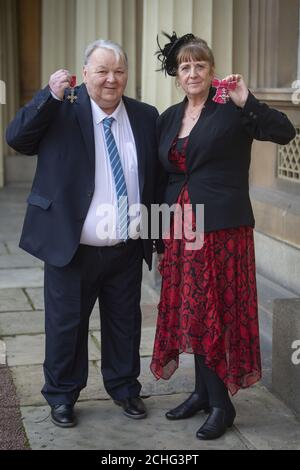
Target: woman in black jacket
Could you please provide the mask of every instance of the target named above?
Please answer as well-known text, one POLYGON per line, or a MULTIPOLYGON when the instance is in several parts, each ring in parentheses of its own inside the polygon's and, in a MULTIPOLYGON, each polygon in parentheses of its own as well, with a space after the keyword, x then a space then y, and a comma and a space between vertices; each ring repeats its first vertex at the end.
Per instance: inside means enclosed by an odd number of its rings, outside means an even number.
MULTIPOLYGON (((208 418, 196 433, 197 438, 204 440, 219 438, 233 423, 236 413, 227 390, 233 395, 241 388, 249 387, 261 378, 261 370, 253 235, 254 219, 250 201, 248 177, 253 139, 269 141, 285 145, 296 135, 293 126, 284 114, 261 103, 250 93, 241 75, 231 75, 224 79, 229 89, 222 105, 213 98, 217 91, 211 86, 215 69, 213 53, 205 41, 188 34, 178 38, 175 33, 158 53, 164 71, 175 78, 186 94, 183 102, 170 107, 158 119, 159 157, 169 177, 163 200, 170 206, 176 203, 184 210, 190 203, 193 207, 191 225, 197 236, 196 206, 203 203, 204 229, 204 242, 202 248, 190 249, 190 241, 184 232, 180 240, 176 235, 176 216, 164 241, 165 249, 159 268, 162 275, 162 289, 151 369, 156 377, 169 379, 178 366, 180 352, 194 353, 195 362, 195 391, 178 407, 166 413, 166 418, 174 420, 186 418, 201 410, 209 412, 208 418)), ((179 223, 185 228, 187 222, 184 216, 179 223)))

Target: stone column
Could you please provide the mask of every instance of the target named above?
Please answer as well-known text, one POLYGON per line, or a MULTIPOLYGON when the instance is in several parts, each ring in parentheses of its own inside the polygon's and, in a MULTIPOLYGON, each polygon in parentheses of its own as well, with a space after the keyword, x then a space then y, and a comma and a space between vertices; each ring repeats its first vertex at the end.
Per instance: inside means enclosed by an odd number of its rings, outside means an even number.
POLYGON ((156 0, 150 1, 144 0, 143 40, 142 77, 142 100, 155 105, 161 111, 168 107, 173 102, 180 101, 182 98, 181 94, 176 90, 173 79, 168 76, 166 77, 161 73, 156 70, 160 68, 160 63, 154 55, 155 52, 158 48, 156 40, 158 34, 161 46, 168 40, 160 33, 164 31, 171 35, 174 30, 179 36, 193 30, 193 14, 194 0, 188 0, 184 2, 178 0, 156 0))
POLYGON ((233 0, 226 0, 226 3, 222 0, 213 0, 213 19, 212 48, 214 53, 216 64, 216 75, 221 78, 233 72, 233 0))
POLYGON ((238 73, 242 74, 248 86, 249 83, 249 51, 250 29, 250 0, 233 0, 233 46, 232 44, 233 51, 233 73, 238 73))
POLYGON ((127 53, 129 60, 129 77, 126 94, 133 97, 136 96, 136 14, 137 9, 136 2, 140 0, 85 0, 87 1, 76 0, 76 40, 75 44, 76 52, 76 71, 78 76, 81 76, 83 63, 84 51, 87 45, 99 38, 112 40, 122 45, 127 53))
POLYGON ((17 4, 15 0, 0 0, 0 9, 1 13, 0 18, 0 78, 6 85, 6 100, 5 104, 0 104, 0 188, 5 184, 5 163, 4 156, 14 153, 5 143, 4 138, 5 128, 14 115, 19 106, 19 81, 17 45, 17 4))
MULTIPOLYGON (((154 71, 160 66, 153 53, 157 50, 156 37, 158 33, 161 44, 166 42, 160 31, 165 31, 171 34, 173 30, 179 35, 191 32, 207 41, 212 48, 216 59, 216 74, 222 78, 226 75, 233 72, 234 59, 233 52, 234 22, 234 9, 236 5, 235 0, 188 0, 184 1, 178 0, 144 0, 143 56, 142 63, 142 99, 157 106, 160 112, 172 104, 179 101, 183 98, 183 94, 174 87, 174 80, 154 71)), ((246 0, 241 0, 242 7, 246 8, 246 0)), ((238 37, 242 37, 242 31, 238 31, 238 37)))
POLYGON ((75 24, 76 0, 43 0, 42 5, 42 45, 41 68, 41 73, 42 81, 41 86, 43 87, 48 83, 49 77, 53 72, 61 68, 65 68, 75 73, 75 24))
POLYGON ((250 0, 250 84, 252 88, 270 88, 291 87, 292 82, 297 79, 297 61, 299 6, 298 2, 291 0, 283 2, 279 0, 250 0))
POLYGON ((135 97, 136 93, 136 2, 140 0, 43 0, 42 20, 42 86, 46 85, 51 73, 60 68, 66 68, 77 75, 77 82, 81 84, 84 52, 87 45, 95 40, 100 38, 112 40, 121 44, 127 52, 129 59, 129 79, 126 94, 135 97), (55 25, 55 34, 53 34, 53 25, 55 25))
POLYGON ((277 61, 278 39, 276 32, 276 26, 278 22, 278 0, 272 0, 272 15, 270 15, 270 9, 269 0, 251 0, 250 5, 250 84, 251 88, 270 87, 276 87, 277 61))
POLYGON ((293 81, 297 79, 297 61, 296 59, 298 50, 299 38, 299 30, 298 32, 299 24, 299 1, 291 0, 286 0, 283 2, 279 2, 279 28, 278 35, 279 39, 278 58, 278 65, 277 86, 290 88, 293 81))

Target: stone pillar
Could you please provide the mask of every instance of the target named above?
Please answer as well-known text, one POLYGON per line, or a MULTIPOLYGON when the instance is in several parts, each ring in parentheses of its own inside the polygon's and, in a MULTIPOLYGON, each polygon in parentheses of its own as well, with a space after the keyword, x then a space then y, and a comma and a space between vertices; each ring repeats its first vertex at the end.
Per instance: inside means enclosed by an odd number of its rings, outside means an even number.
POLYGON ((216 75, 221 78, 233 72, 233 0, 226 0, 226 3, 222 0, 214 0, 213 5, 213 23, 212 46, 216 63, 216 75))
POLYGON ((250 29, 250 0, 234 0, 233 3, 233 69, 233 73, 238 73, 242 74, 248 86, 249 84, 249 51, 250 29))
MULTIPOLYGON (((174 30, 179 35, 191 32, 207 41, 212 48, 216 59, 216 74, 222 78, 226 75, 233 72, 234 59, 233 52, 234 25, 239 26, 238 20, 234 21, 234 11, 238 4, 235 0, 188 0, 184 1, 178 0, 144 0, 143 56, 142 63, 142 100, 157 106, 160 112, 172 104, 181 100, 184 96, 174 87, 174 80, 154 71, 160 66, 153 53, 157 50, 156 37, 158 33, 161 45, 167 40, 161 35, 161 31, 165 31, 171 34, 174 30)), ((238 10, 243 14, 247 11, 247 0, 242 0, 238 10)), ((243 31, 237 31, 237 37, 241 40, 243 31)), ((239 67, 239 71, 247 70, 245 66, 239 67)), ((243 52, 246 47, 243 43, 243 52)), ((239 58, 238 65, 240 65, 240 55, 239 58)))
MULTIPOLYGON (((158 32, 158 14, 159 0, 152 0, 151 3, 146 0, 144 0, 143 19, 143 39, 142 62, 142 89, 141 87, 142 100, 154 105, 159 105, 156 101, 157 76, 158 72, 155 72, 159 64, 154 55, 157 48, 155 40, 158 32)), ((166 88, 165 81, 160 77, 162 81, 161 85, 166 88)))
POLYGON ((300 298, 296 299, 276 299, 274 305, 273 334, 272 380, 272 390, 277 395, 300 417, 300 298))
POLYGON ((112 40, 122 45, 127 53, 129 60, 129 78, 126 93, 129 96, 136 97, 136 32, 137 0, 85 0, 87 1, 76 0, 76 40, 75 44, 76 52, 76 69, 77 75, 81 77, 82 71, 84 52, 87 45, 99 38, 112 40))
POLYGON ((289 0, 282 2, 279 0, 251 0, 250 5, 250 82, 251 88, 270 88, 291 87, 292 82, 297 79, 297 59, 299 8, 299 3, 293 0, 289 0))
POLYGON ((137 66, 141 67, 138 57, 138 48, 137 43, 141 43, 142 39, 142 30, 140 32, 137 24, 138 18, 137 11, 138 13, 137 2, 142 0, 126 0, 122 2, 123 8, 123 38, 121 42, 128 56, 129 66, 129 78, 125 94, 136 99, 138 95, 138 88, 140 88, 137 78, 137 66))
POLYGON ((17 44, 18 37, 17 34, 17 5, 16 0, 0 0, 0 9, 1 13, 0 18, 0 78, 6 85, 6 95, 5 104, 0 104, 0 188, 5 184, 5 163, 4 156, 14 152, 5 144, 4 138, 5 128, 14 115, 19 106, 19 82, 17 44))
POLYGON ((251 0, 250 5, 250 30, 251 34, 250 41, 250 84, 251 88, 270 87, 276 87, 277 63, 278 37, 278 0, 251 0), (272 9, 272 15, 269 14, 272 9))
POLYGON ((75 24, 76 0, 43 0, 42 5, 42 44, 41 67, 41 73, 42 81, 41 86, 43 87, 48 83, 50 75, 55 71, 61 68, 66 68, 71 72, 75 73, 75 24))
POLYGON ((143 41, 142 76, 142 100, 155 105, 161 111, 167 108, 171 103, 180 101, 183 98, 174 85, 174 81, 170 76, 165 77, 162 73, 156 71, 160 68, 160 63, 154 55, 155 52, 158 48, 156 40, 158 34, 161 46, 168 40, 160 33, 164 31, 171 35, 174 30, 179 35, 192 31, 194 19, 193 17, 194 5, 194 0, 188 0, 184 2, 177 0, 156 0, 150 1, 144 0, 143 41))
POLYGON ((287 0, 279 2, 279 28, 278 35, 279 39, 278 58, 278 65, 277 86, 290 88, 293 81, 297 79, 297 55, 299 40, 299 33, 298 29, 299 25, 299 1, 291 0, 287 0))
POLYGON ((51 73, 60 68, 66 68, 77 75, 78 85, 82 80, 82 71, 85 49, 88 44, 100 38, 112 40, 121 44, 127 53, 129 60, 129 79, 126 94, 132 97, 136 97, 136 2, 141 0, 43 0, 42 19, 42 86, 46 85, 51 73), (55 34, 53 34, 53 25, 55 25, 55 34))
POLYGON ((19 86, 20 92, 20 106, 23 106, 31 101, 34 95, 41 86, 41 36, 42 14, 42 4, 40 0, 23 0, 17 2, 18 6, 18 52, 19 58, 20 80, 19 86))
POLYGON ((206 40, 211 48, 213 41, 213 18, 214 4, 214 0, 195 0, 193 3, 193 21, 192 25, 193 29, 192 32, 196 35, 206 40))

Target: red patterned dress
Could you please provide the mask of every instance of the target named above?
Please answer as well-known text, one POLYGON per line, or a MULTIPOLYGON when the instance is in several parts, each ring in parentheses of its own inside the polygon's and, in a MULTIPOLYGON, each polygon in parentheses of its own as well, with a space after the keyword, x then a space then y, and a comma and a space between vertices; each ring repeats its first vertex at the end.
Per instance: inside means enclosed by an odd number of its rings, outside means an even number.
MULTIPOLYGON (((261 378, 261 368, 254 251, 253 228, 245 226, 205 233, 203 248, 194 250, 187 249, 187 238, 178 239, 174 238, 174 219, 172 220, 170 238, 164 240, 165 248, 164 258, 159 267, 162 277, 161 299, 158 308, 157 328, 151 365, 151 370, 156 378, 169 379, 178 366, 180 353, 185 352, 205 356, 205 362, 223 381, 233 396, 241 388, 249 387, 261 378)), ((169 160, 185 173, 185 151, 188 141, 188 137, 184 139, 175 139, 169 154, 169 160)), ((177 201, 182 207, 190 203, 187 185, 184 184, 177 201)), ((195 226, 195 219, 193 215, 193 231, 195 226)))

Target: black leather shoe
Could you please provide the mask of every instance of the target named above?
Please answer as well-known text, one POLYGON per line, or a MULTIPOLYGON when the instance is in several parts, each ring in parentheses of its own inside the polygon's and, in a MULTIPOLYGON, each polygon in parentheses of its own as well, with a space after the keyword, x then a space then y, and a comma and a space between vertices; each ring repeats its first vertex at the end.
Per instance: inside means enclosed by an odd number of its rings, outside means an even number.
POLYGON ((219 408, 212 407, 210 413, 205 423, 199 428, 196 434, 196 437, 201 440, 209 440, 216 439, 222 436, 226 432, 227 428, 232 427, 236 414, 234 407, 232 405, 232 409, 230 411, 219 408))
POLYGON ((147 411, 145 406, 141 398, 139 397, 128 397, 127 399, 121 400, 114 400, 115 404, 122 407, 123 409, 123 414, 133 419, 142 419, 146 417, 147 415, 147 411))
POLYGON ((185 419, 193 416, 199 411, 205 411, 207 414, 209 411, 209 406, 208 402, 204 402, 200 399, 199 395, 194 391, 184 402, 175 408, 168 411, 165 415, 167 419, 172 420, 176 420, 185 419))
POLYGON ((60 427, 66 428, 75 426, 77 424, 76 419, 74 414, 74 410, 72 405, 63 404, 61 405, 56 405, 52 407, 51 408, 51 421, 56 425, 60 427))

